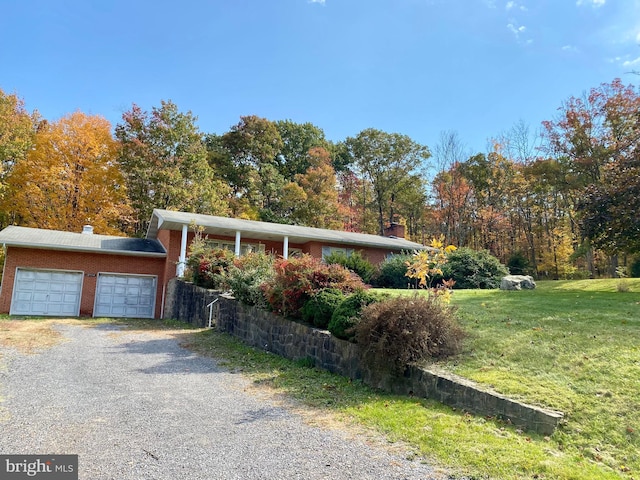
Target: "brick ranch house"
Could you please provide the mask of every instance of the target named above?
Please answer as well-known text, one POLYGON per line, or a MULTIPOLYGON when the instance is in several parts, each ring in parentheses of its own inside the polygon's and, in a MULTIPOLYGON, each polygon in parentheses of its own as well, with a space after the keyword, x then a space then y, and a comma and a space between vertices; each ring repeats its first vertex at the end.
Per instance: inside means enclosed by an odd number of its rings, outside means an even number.
POLYGON ((320 258, 338 250, 347 254, 359 250, 371 263, 378 264, 391 254, 426 248, 419 244, 404 239, 404 226, 393 224, 382 236, 236 219, 156 209, 153 213, 146 238, 130 238, 95 234, 89 225, 80 233, 11 226, 0 232, 0 243, 4 246, 6 255, 0 294, 0 313, 18 315, 163 318, 165 288, 170 279, 183 276, 188 247, 194 236, 193 227, 199 226, 211 245, 232 250, 238 256, 251 251, 270 252, 285 258, 304 253, 320 258))

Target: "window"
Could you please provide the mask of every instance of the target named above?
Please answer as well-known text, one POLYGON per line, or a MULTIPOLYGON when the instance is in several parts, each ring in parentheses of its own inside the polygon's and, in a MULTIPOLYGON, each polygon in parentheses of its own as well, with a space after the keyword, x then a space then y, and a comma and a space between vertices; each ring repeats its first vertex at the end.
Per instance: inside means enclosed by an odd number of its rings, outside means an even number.
MULTIPOLYGON (((235 243, 227 241, 219 240, 206 240, 206 245, 213 249, 224 249, 235 253, 235 243)), ((258 252, 265 253, 265 244, 256 244, 240 243, 240 255, 245 255, 254 252, 258 252)))
POLYGON ((351 248, 337 247, 323 246, 322 249, 322 258, 323 260, 328 256, 335 253, 341 253, 345 255, 346 257, 350 257, 353 253, 355 251, 351 248))

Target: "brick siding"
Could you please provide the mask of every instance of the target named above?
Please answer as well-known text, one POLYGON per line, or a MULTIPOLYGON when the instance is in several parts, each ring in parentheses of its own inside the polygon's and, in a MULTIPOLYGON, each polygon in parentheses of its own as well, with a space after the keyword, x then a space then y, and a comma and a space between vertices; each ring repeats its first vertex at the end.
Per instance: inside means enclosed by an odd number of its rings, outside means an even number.
MULTIPOLYGON (((160 319, 162 306, 162 289, 168 280, 165 276, 165 258, 160 258, 61 251, 38 249, 23 248, 8 246, 0 297, 0 313, 9 313, 11 302, 16 271, 17 268, 32 268, 52 270, 59 270, 80 271, 84 273, 80 310, 80 316, 92 316, 93 312, 97 277, 97 273, 141 274, 157 276, 157 289, 156 294, 155 317, 160 319)), ((172 276, 175 276, 175 269, 172 276)))

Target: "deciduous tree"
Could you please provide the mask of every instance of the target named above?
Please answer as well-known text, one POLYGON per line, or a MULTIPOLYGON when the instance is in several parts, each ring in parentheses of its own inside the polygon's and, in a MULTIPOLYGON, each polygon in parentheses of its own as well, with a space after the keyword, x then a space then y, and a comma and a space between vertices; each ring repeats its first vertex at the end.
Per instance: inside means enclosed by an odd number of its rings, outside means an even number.
POLYGON ((181 113, 175 103, 162 101, 160 107, 154 107, 149 113, 134 104, 131 110, 123 113, 123 123, 116 126, 116 136, 121 144, 120 160, 134 211, 134 234, 144 235, 154 207, 225 216, 228 211, 229 187, 217 178, 207 161, 207 152, 202 135, 195 123, 197 119, 190 112, 181 113))
POLYGON ((8 192, 4 200, 4 209, 10 213, 11 221, 19 225, 79 232, 85 224, 93 225, 97 233, 110 234, 119 234, 129 218, 130 209, 128 205, 124 181, 117 163, 117 144, 112 136, 110 122, 99 116, 90 116, 77 112, 62 118, 57 122, 43 124, 35 136, 34 146, 24 158, 17 160, 7 179, 8 192))
POLYGON ((388 133, 372 128, 361 131, 356 137, 349 138, 345 141, 357 173, 372 186, 373 204, 377 214, 378 232, 382 236, 384 229, 385 221, 393 222, 397 209, 396 201, 400 192, 412 184, 411 178, 419 175, 418 171, 422 164, 430 155, 428 148, 413 141, 408 136, 395 133, 388 133))

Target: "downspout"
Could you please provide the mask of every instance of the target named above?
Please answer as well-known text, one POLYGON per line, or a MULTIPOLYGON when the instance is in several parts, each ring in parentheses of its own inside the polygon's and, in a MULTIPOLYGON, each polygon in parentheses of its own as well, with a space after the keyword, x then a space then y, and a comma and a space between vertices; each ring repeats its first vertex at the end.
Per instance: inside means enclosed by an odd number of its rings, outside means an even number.
POLYGON ((2 291, 2 286, 4 283, 6 266, 7 254, 8 248, 7 250, 6 244, 2 243, 2 248, 4 252, 4 259, 2 271, 2 278, 0 281, 0 295, 2 291))
POLYGON ((283 250, 283 257, 285 260, 288 259, 289 241, 288 235, 284 237, 283 250))
POLYGON ((176 277, 183 277, 185 269, 186 263, 186 255, 187 239, 188 227, 185 223, 182 227, 182 231, 180 253, 179 260, 176 269, 176 277))
POLYGON ((164 310, 165 302, 166 288, 166 284, 163 284, 162 292, 161 305, 161 312, 160 319, 164 319, 164 310))
POLYGON ((241 248, 240 242, 241 240, 241 232, 238 230, 235 235, 235 256, 238 257, 240 256, 241 248))

